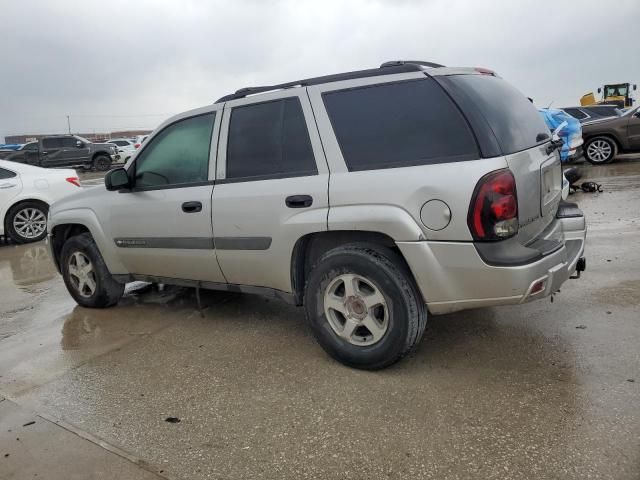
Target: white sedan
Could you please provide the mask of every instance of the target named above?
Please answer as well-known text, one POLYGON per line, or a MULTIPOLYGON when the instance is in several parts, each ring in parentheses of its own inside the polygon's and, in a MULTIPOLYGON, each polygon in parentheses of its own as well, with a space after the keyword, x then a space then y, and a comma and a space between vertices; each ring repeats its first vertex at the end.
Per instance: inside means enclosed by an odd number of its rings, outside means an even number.
POLYGON ((79 191, 80 181, 74 169, 47 169, 9 161, 0 160, 0 235, 6 235, 18 243, 34 242, 45 238, 47 231, 47 218, 49 206, 55 201, 79 191))

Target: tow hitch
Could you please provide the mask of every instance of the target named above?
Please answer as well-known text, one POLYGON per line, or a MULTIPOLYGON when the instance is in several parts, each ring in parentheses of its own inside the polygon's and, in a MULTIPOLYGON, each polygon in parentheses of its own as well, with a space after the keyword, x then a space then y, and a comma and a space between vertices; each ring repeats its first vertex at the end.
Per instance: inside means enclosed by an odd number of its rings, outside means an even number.
POLYGON ((581 275, 581 271, 582 272, 586 270, 586 258, 584 257, 580 257, 576 265, 576 273, 575 275, 570 277, 570 279, 579 279, 581 275))

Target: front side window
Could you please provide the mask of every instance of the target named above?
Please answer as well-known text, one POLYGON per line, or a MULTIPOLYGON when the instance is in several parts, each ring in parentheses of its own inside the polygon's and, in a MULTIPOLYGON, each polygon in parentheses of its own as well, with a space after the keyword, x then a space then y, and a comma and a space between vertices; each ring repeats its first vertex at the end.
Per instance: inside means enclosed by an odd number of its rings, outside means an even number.
POLYGON ((206 182, 208 178, 209 155, 215 112, 178 121, 167 127, 155 136, 153 140, 140 154, 135 164, 135 187, 151 187, 206 182))
POLYGON ((357 171, 477 159, 479 155, 474 137, 463 116, 439 85, 431 79, 424 79, 374 85, 324 93, 323 100, 346 164, 350 171, 357 171))
POLYGON ((48 149, 53 149, 62 148, 62 138, 45 138, 47 139, 43 139, 42 144, 43 144, 43 148, 48 149))
POLYGON ((76 148, 77 145, 76 145, 79 140, 76 139, 71 137, 61 138, 63 148, 76 148))
POLYGON ((226 178, 231 179, 241 178, 256 179, 267 177, 278 177, 312 175, 317 174, 317 169, 301 104, 297 96, 284 99, 236 107, 232 110, 229 129, 227 151, 226 178))

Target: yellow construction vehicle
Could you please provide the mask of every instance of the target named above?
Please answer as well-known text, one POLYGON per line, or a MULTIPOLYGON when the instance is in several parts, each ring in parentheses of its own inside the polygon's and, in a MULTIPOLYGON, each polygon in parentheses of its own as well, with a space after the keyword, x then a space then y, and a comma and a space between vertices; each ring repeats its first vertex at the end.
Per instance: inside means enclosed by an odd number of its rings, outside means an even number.
POLYGON ((634 100, 631 95, 631 90, 635 91, 638 88, 636 84, 631 85, 630 83, 622 83, 618 84, 608 84, 598 88, 596 92, 604 94, 602 100, 597 101, 592 91, 591 92, 582 96, 580 100, 581 106, 595 105, 600 104, 616 105, 620 108, 630 107, 633 106, 634 100))

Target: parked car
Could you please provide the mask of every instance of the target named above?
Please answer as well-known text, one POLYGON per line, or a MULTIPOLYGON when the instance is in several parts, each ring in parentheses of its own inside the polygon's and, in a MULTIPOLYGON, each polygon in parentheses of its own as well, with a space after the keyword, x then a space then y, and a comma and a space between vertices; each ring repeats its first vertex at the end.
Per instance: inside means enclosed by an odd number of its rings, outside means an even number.
POLYGON ((590 120, 615 116, 619 116, 623 113, 617 105, 593 105, 589 106, 565 107, 560 109, 577 119, 582 123, 590 120))
POLYGON ((121 138, 118 138, 107 141, 117 146, 118 152, 120 156, 120 160, 126 163, 136 151, 135 142, 129 139, 121 138))
POLYGON ((586 122, 582 124, 583 134, 585 145, 585 158, 593 164, 605 164, 611 162, 618 153, 640 152, 640 105, 630 109, 619 116, 586 122))
POLYGON ((538 110, 543 119, 551 131, 556 133, 563 143, 560 153, 562 163, 571 163, 581 159, 583 154, 582 149, 583 142, 581 125, 579 121, 570 115, 559 109, 542 108, 538 110))
POLYGON ((92 143, 88 140, 74 135, 47 136, 35 142, 28 143, 15 152, 0 151, 0 159, 43 167, 76 167, 93 168, 100 171, 107 171, 111 166, 112 162, 119 159, 115 145, 106 143, 92 143))
POLYGON ((50 241, 53 257, 73 298, 82 306, 102 308, 117 304, 127 282, 137 280, 270 295, 304 307, 311 330, 322 347, 337 360, 356 368, 377 369, 390 365, 410 352, 422 337, 428 315, 479 307, 522 303, 552 295, 576 271, 584 270, 585 219, 576 205, 561 202, 562 174, 558 146, 534 106, 515 88, 487 69, 449 68, 423 62, 391 62, 378 68, 308 79, 273 86, 242 89, 205 107, 179 114, 159 126, 126 168, 116 168, 105 176, 105 188, 95 188, 56 203, 51 210, 50 241))
POLYGON ((49 207, 53 202, 71 194, 79 191, 80 182, 75 171, 61 169, 51 170, 18 163, 0 160, 0 220, 0 235, 6 235, 19 244, 41 240, 47 236, 47 216, 49 207))
POLYGON ((0 150, 11 150, 13 151, 18 150, 24 145, 22 144, 0 144, 0 150))
POLYGON ((137 135, 134 141, 134 146, 136 149, 138 148, 145 142, 149 135, 137 135))

